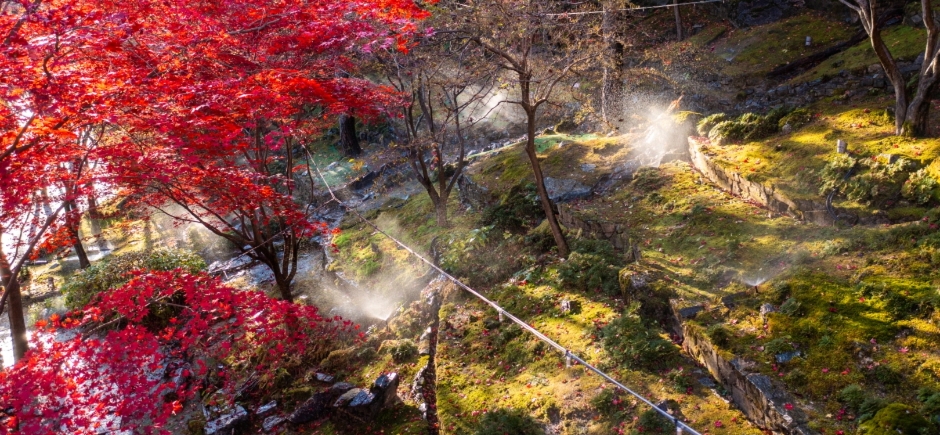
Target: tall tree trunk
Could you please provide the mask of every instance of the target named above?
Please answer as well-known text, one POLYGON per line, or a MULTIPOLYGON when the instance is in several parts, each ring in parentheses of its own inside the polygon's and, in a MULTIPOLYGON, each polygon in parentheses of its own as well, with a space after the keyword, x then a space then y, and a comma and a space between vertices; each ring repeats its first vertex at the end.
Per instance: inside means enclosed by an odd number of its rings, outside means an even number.
POLYGON ((22 359, 28 349, 27 332, 22 302, 21 291, 18 279, 14 274, 3 250, 0 247, 0 277, 9 306, 8 317, 10 322, 14 356, 14 363, 22 359))
POLYGON ((616 5, 610 1, 605 1, 602 22, 602 29, 605 46, 605 57, 603 61, 603 82, 601 92, 601 112, 603 121, 608 124, 619 123, 619 119, 623 116, 622 112, 623 90, 623 57, 624 47, 619 38, 619 26, 617 26, 615 13, 616 5))
POLYGON ((362 151, 357 137, 355 125, 355 117, 343 114, 339 118, 340 141, 344 154, 349 157, 354 157, 360 155, 362 151))
POLYGON ((90 262, 81 240, 80 233, 80 216, 73 215, 73 212, 77 212, 77 208, 72 200, 66 201, 67 224, 70 235, 73 239, 73 248, 79 261, 81 270, 90 267, 90 262))
POLYGON ((552 203, 547 192, 544 182, 544 177, 537 159, 537 154, 535 144, 535 109, 526 109, 527 121, 527 132, 526 153, 530 161, 536 181, 537 190, 543 210, 549 223, 556 244, 561 257, 567 257, 569 253, 569 247, 555 215, 552 203))
POLYGON ((438 198, 440 199, 434 204, 436 213, 436 221, 438 226, 442 228, 448 228, 449 224, 447 216, 447 208, 446 199, 442 198, 438 198))
POLYGON ((677 37, 677 41, 682 41, 683 39, 682 19, 678 0, 673 0, 674 8, 673 6, 676 25, 677 37))
POLYGON ((293 302, 293 298, 290 287, 291 287, 291 282, 283 279, 275 280, 282 299, 289 302, 293 302))

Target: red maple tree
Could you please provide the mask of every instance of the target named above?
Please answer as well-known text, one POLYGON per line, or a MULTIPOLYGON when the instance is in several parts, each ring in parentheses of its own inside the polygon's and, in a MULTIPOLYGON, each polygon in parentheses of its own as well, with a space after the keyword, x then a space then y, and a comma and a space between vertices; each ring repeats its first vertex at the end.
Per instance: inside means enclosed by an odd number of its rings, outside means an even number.
POLYGON ((168 433, 165 423, 198 393, 219 395, 224 403, 233 401, 236 389, 250 379, 262 387, 270 385, 278 373, 297 371, 304 360, 321 358, 341 340, 356 339, 357 326, 338 317, 322 318, 315 307, 274 300, 259 292, 238 290, 221 284, 217 279, 176 270, 169 272, 137 272, 137 276, 122 287, 102 294, 99 302, 78 311, 37 323, 36 345, 19 364, 0 373, 0 401, 3 417, 0 433, 22 433, 35 434, 116 432, 126 430, 143 433, 168 433))
POLYGON ((84 211, 75 206, 75 200, 90 193, 87 186, 106 185, 153 205, 174 202, 191 206, 190 218, 229 235, 233 223, 247 232, 239 241, 273 269, 285 299, 290 299, 289 283, 296 266, 297 243, 320 226, 306 223, 306 207, 293 203, 290 171, 294 146, 342 113, 366 117, 378 115, 395 93, 362 80, 337 78, 336 71, 355 69, 346 53, 393 47, 405 51, 416 20, 427 14, 412 0, 393 0, 293 2, 240 0, 225 2, 201 1, 22 0, 0 2, 0 206, 0 234, 20 234, 18 256, 10 260, 0 247, 0 273, 5 291, 0 301, 9 300, 16 359, 22 358, 27 346, 17 275, 43 236, 53 245, 75 243, 75 220, 84 211), (43 218, 36 211, 37 192, 58 183, 62 188, 51 201, 62 205, 43 218), (92 155, 75 143, 82 131, 101 127, 106 137, 92 155), (75 163, 84 160, 102 169, 94 172, 75 172, 75 163), (272 250, 274 234, 283 239, 284 251, 272 250))

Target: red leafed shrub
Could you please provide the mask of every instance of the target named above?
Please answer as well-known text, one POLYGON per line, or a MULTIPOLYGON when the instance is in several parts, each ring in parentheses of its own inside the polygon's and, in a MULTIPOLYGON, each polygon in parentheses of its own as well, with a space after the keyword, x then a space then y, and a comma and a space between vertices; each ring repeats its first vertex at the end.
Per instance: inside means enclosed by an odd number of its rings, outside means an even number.
POLYGON ((103 293, 100 302, 83 310, 38 322, 33 339, 34 348, 16 366, 0 372, 0 415, 4 415, 0 433, 42 434, 132 431, 136 433, 168 433, 165 423, 204 387, 231 400, 237 387, 250 377, 263 386, 272 382, 276 373, 296 371, 304 361, 318 361, 342 339, 351 338, 358 327, 338 317, 322 318, 316 308, 273 299, 260 292, 236 290, 207 275, 192 275, 179 270, 167 272, 141 272, 123 287, 103 293))

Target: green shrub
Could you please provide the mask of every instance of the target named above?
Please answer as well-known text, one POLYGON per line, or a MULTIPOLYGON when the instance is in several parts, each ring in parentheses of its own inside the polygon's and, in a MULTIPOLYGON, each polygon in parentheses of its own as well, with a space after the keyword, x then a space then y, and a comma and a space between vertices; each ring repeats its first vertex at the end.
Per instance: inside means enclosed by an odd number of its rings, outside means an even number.
POLYGON ((791 287, 789 282, 780 280, 782 281, 774 281, 771 285, 771 293, 773 302, 777 304, 781 304, 789 298, 791 294, 791 287))
POLYGON ((679 359, 679 353, 677 347, 671 342, 662 338, 658 333, 658 328, 654 325, 644 323, 637 313, 638 305, 632 305, 623 316, 614 320, 600 331, 604 346, 613 359, 631 368, 654 370, 660 370, 664 367, 668 367, 679 359))
POLYGON ((794 349, 792 345, 787 338, 777 338, 768 342, 765 346, 765 351, 771 355, 776 355, 785 353, 794 351, 794 349))
POLYGON ((193 274, 206 269, 205 261, 195 253, 180 249, 161 248, 150 252, 139 252, 117 255, 106 258, 79 272, 67 280, 62 287, 65 298, 65 305, 71 309, 79 309, 91 302, 96 295, 109 289, 121 286, 130 279, 129 272, 140 269, 147 270, 169 271, 180 268, 193 274))
POLYGON ((794 131, 810 123, 813 117, 811 112, 804 108, 799 108, 780 118, 777 125, 781 128, 788 123, 794 131))
POLYGON ((862 387, 856 384, 852 384, 844 388, 839 394, 838 400, 845 404, 846 408, 858 413, 862 404, 866 399, 866 395, 862 387))
MULTIPOLYGON (((845 154, 836 154, 821 171, 820 194, 825 195, 836 188, 850 200, 869 205, 884 203, 891 200, 901 193, 904 181, 909 179, 909 175, 917 166, 911 161, 904 158, 897 159, 893 164, 882 158, 861 158, 857 159, 845 154), (846 178, 846 174, 854 167, 853 176, 846 178)), ((917 182, 923 185, 930 182, 920 177, 917 182)), ((911 195, 917 196, 917 190, 912 188, 911 195)))
POLYGON ((874 417, 874 415, 888 404, 885 400, 877 397, 868 397, 860 404, 858 411, 859 416, 857 421, 863 422, 874 417))
POLYGON ((486 209, 480 224, 484 226, 491 226, 501 231, 508 231, 516 233, 523 232, 539 223, 545 217, 539 201, 536 186, 532 183, 526 182, 514 186, 502 197, 497 205, 486 209))
POLYGON ((639 416, 639 418, 636 423, 636 429, 632 432, 635 434, 670 434, 676 431, 674 423, 655 410, 649 409, 639 416))
POLYGON ((713 143, 720 145, 724 144, 730 141, 742 141, 747 134, 747 125, 734 121, 722 121, 714 126, 708 135, 709 140, 713 143))
POLYGON ((522 410, 514 409, 499 409, 483 415, 474 434, 479 435, 542 435, 544 431, 538 422, 522 410))
POLYGON ((913 409, 906 405, 899 403, 892 403, 879 410, 873 417, 860 425, 858 431, 858 435, 894 435, 901 434, 906 435, 935 434, 936 427, 930 422, 922 416, 916 413, 913 409))
POLYGON ((706 334, 710 339, 712 343, 720 347, 727 347, 730 343, 732 336, 732 334, 730 330, 722 324, 716 324, 709 326, 706 330, 706 334))
POLYGON ((782 314, 792 317, 798 317, 803 315, 803 311, 801 303, 794 298, 790 297, 780 306, 779 311, 782 314))
POLYGON ((795 368, 785 375, 784 380, 788 385, 796 387, 801 387, 805 386, 808 382, 808 378, 806 374, 801 370, 799 368, 795 368))
POLYGON ((700 136, 708 136, 714 126, 721 122, 729 120, 728 116, 723 113, 719 113, 710 115, 702 119, 697 125, 696 130, 700 136))
POLYGON ((624 399, 624 393, 620 390, 616 388, 604 388, 590 400, 591 407, 605 418, 615 421, 620 421, 625 420, 630 412, 628 405, 628 401, 624 399))
POLYGON ((412 340, 406 339, 398 341, 395 345, 390 348, 389 351, 396 363, 407 361, 418 355, 418 348, 412 340))
POLYGON ((938 183, 927 173, 926 169, 920 169, 912 174, 904 184, 901 191, 902 196, 912 202, 923 205, 929 203, 934 197, 934 191, 937 187, 938 183))
POLYGON ((623 263, 614 249, 611 243, 605 240, 580 239, 573 242, 573 249, 567 260, 559 266, 559 276, 563 284, 581 291, 601 290, 610 295, 619 294, 620 290, 618 279, 619 271, 623 263))

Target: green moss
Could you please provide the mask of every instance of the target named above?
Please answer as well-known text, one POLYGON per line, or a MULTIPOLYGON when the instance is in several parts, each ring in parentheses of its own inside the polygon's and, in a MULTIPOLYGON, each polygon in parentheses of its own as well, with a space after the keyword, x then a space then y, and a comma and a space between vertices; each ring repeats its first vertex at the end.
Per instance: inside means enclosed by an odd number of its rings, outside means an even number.
POLYGON ((872 419, 861 424, 858 431, 859 435, 894 435, 898 434, 911 435, 919 435, 931 433, 935 433, 936 427, 908 406, 898 403, 892 403, 878 412, 872 419))
MULTIPOLYGON (((829 58, 814 68, 793 79, 792 82, 797 83, 835 76, 842 70, 857 71, 879 63, 870 42, 867 39, 850 48, 829 58)), ((924 51, 925 33, 924 29, 902 25, 888 28, 883 31, 882 35, 891 54, 897 59, 912 61, 924 51)))
POLYGON ((717 45, 714 54, 724 73, 732 76, 765 74, 774 68, 818 51, 822 47, 830 46, 847 39, 854 33, 854 29, 844 23, 828 18, 823 15, 814 13, 807 13, 746 30, 738 30, 731 33, 717 45), (812 47, 805 47, 805 40, 808 35, 814 42, 812 47))

